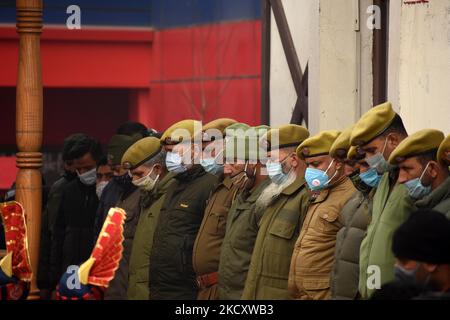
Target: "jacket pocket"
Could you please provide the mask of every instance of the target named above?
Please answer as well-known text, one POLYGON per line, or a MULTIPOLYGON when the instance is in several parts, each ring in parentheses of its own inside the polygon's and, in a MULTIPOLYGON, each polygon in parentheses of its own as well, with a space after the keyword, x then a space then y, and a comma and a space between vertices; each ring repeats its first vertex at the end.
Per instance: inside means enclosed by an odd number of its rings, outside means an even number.
POLYGON ((329 233, 336 233, 338 232, 340 228, 340 224, 338 220, 339 214, 340 213, 336 211, 326 210, 317 213, 317 218, 315 219, 314 228, 318 229, 320 232, 329 233))
POLYGON ((292 223, 291 222, 279 219, 276 219, 272 225, 269 230, 269 233, 274 236, 289 240, 292 239, 293 236, 295 232, 297 225, 292 223))
POLYGON ((330 288, 330 278, 331 277, 328 276, 324 277, 312 277, 307 279, 303 279, 303 286, 305 290, 310 291, 314 291, 325 290, 330 288))
POLYGON ((227 216, 229 208, 223 207, 210 211, 209 216, 208 216, 204 227, 206 232, 209 234, 222 237, 225 235, 226 225, 227 216))

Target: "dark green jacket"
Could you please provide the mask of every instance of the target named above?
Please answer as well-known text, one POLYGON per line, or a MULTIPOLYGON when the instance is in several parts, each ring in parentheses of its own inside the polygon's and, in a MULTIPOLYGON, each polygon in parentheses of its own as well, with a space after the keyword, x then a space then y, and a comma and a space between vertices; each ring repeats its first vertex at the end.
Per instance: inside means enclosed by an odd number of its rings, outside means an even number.
POLYGON ((363 239, 364 239, 371 216, 371 212, 372 200, 375 190, 369 193, 356 192, 354 195, 344 207, 340 218, 343 226, 338 232, 335 253, 335 262, 331 278, 331 282, 332 298, 342 300, 348 299, 353 300, 358 296, 359 264, 360 246, 363 239))
POLYGON ((275 299, 288 299, 289 295, 288 290, 288 281, 289 271, 293 250, 306 214, 309 202, 309 196, 305 185, 305 181, 303 177, 299 177, 292 184, 285 188, 276 200, 267 208, 262 217, 252 256, 249 270, 242 297, 242 299, 254 299, 258 300, 275 299))
POLYGON ((150 253, 152 248, 154 232, 157 224, 160 211, 168 189, 173 181, 173 174, 169 173, 158 182, 153 190, 149 192, 142 191, 140 216, 133 242, 130 260, 129 269, 128 299, 133 300, 149 300, 149 271, 150 253))
POLYGON ((149 279, 151 284, 150 299, 177 300, 182 299, 191 300, 196 299, 197 293, 196 278, 192 264, 192 249, 205 209, 210 194, 214 189, 218 178, 204 171, 200 165, 196 165, 189 170, 175 176, 175 180, 169 188, 159 216, 159 220, 155 232, 153 246, 150 258, 149 279))
POLYGON ((249 191, 248 197, 246 191, 240 193, 236 198, 228 214, 226 232, 221 251, 219 266, 219 279, 218 286, 219 298, 223 300, 228 300, 232 299, 236 300, 241 298, 249 268, 252 253, 259 227, 257 224, 251 222, 251 220, 256 220, 258 224, 263 213, 255 211, 255 203, 261 193, 270 182, 270 179, 265 179, 261 184, 249 191), (250 219, 249 215, 256 215, 255 219, 250 219))
POLYGON ((450 219, 450 176, 445 181, 428 195, 421 199, 415 202, 415 205, 419 208, 432 208, 437 211, 444 213, 446 217, 450 219))
POLYGON ((127 300, 128 277, 129 263, 133 241, 140 213, 140 201, 141 193, 138 188, 134 188, 132 192, 128 194, 117 203, 116 207, 122 208, 126 213, 126 218, 124 224, 123 239, 123 248, 122 257, 120 261, 119 267, 116 271, 113 279, 110 281, 109 286, 106 290, 104 298, 106 300, 127 300))

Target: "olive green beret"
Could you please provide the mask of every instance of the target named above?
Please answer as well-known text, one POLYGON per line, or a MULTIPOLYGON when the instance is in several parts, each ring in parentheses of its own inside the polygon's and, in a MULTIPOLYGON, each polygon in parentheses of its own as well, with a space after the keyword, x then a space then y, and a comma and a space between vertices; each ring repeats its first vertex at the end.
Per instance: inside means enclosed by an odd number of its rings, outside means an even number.
POLYGON ((331 147, 330 151, 329 153, 331 157, 336 158, 344 159, 347 158, 347 154, 350 147, 350 137, 354 126, 352 124, 352 126, 345 129, 337 138, 331 147))
POLYGON ((351 145, 358 146, 364 145, 368 143, 380 135, 388 129, 390 125, 395 118, 396 114, 392 108, 391 103, 387 102, 380 105, 374 107, 364 114, 360 119, 355 125, 352 131, 350 141, 351 145))
POLYGON ((107 156, 112 165, 121 165, 121 160, 123 156, 127 149, 137 141, 142 138, 142 134, 136 134, 132 136, 117 134, 110 139, 108 144, 107 151, 108 155, 107 156))
POLYGON ((177 144, 183 141, 183 139, 188 138, 182 135, 182 132, 187 132, 192 143, 197 137, 200 137, 202 128, 200 121, 190 119, 186 119, 176 123, 171 126, 165 131, 160 140, 161 144, 168 145, 172 145, 177 144), (171 135, 180 133, 180 135, 176 137, 171 135), (176 133, 177 129, 180 132, 176 133), (180 131, 184 129, 186 131, 180 131))
POLYGON ((134 169, 138 167, 151 159, 155 156, 161 151, 162 147, 159 139, 154 137, 146 137, 134 143, 125 153, 122 158, 122 166, 127 169, 134 169))
POLYGON ((209 136, 207 131, 211 129, 215 129, 221 132, 222 133, 222 137, 225 136, 225 129, 230 126, 236 123, 237 123, 237 121, 233 119, 227 118, 220 118, 215 120, 214 120, 204 125, 202 129, 203 133, 202 138, 203 141, 210 141, 214 140, 213 137, 209 136))
POLYGON ((285 148, 290 147, 296 147, 309 137, 309 131, 302 126, 294 124, 287 124, 270 130, 262 137, 260 142, 262 146, 266 145, 268 150, 273 150, 285 148), (276 132, 278 132, 278 141, 272 141, 272 136, 276 137, 276 132))
POLYGON ((450 135, 448 135, 442 142, 439 147, 437 155, 437 161, 443 165, 449 165, 450 163, 450 155, 446 155, 445 153, 450 151, 450 135))
POLYGON ((340 132, 336 130, 329 130, 327 131, 323 131, 318 134, 307 139, 302 143, 300 145, 296 150, 297 155, 302 158, 315 157, 315 156, 328 155, 332 145, 337 138, 340 134, 340 132))
POLYGON ((441 131, 433 129, 425 129, 417 132, 411 135, 406 138, 394 149, 389 158, 389 163, 394 165, 399 163, 410 157, 416 156, 433 151, 436 151, 441 143, 444 139, 444 135, 441 131))
POLYGON ((228 161, 235 159, 244 160, 250 160, 254 161, 258 160, 258 155, 261 157, 266 155, 260 153, 261 149, 259 141, 264 134, 266 134, 270 127, 264 125, 253 127, 249 127, 247 125, 241 125, 236 124, 231 126, 226 129, 227 134, 225 146, 225 153, 228 161), (244 130, 246 126, 247 128, 243 135, 240 129, 244 130), (238 150, 239 147, 243 147, 245 150, 238 150))

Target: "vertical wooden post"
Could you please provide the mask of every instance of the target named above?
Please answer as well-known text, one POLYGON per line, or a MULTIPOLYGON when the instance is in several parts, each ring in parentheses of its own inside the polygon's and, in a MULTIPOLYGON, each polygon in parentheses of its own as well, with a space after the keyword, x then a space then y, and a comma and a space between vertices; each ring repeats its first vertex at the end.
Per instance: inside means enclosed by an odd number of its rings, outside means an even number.
POLYGON ((31 285, 30 298, 36 298, 38 293, 36 281, 39 253, 41 212, 42 204, 42 180, 40 170, 42 163, 42 153, 40 153, 42 142, 43 118, 43 101, 40 53, 40 36, 42 29, 42 0, 16 0, 17 26, 17 31, 19 35, 19 59, 16 98, 16 138, 18 150, 17 157, 17 165, 19 169, 16 180, 16 200, 22 204, 25 210, 27 225, 30 256, 34 274, 31 285))

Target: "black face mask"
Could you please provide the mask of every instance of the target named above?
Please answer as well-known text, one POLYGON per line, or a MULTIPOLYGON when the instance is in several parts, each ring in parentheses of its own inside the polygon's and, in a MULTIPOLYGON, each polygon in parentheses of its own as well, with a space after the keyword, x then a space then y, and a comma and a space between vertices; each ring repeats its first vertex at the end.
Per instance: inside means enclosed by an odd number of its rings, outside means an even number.
POLYGON ((70 171, 66 170, 65 171, 63 176, 66 177, 64 178, 70 181, 75 180, 73 179, 77 178, 77 173, 75 172, 70 171))
POLYGON ((370 192, 372 188, 365 183, 364 183, 360 177, 360 172, 358 171, 354 171, 349 177, 356 189, 361 192, 366 194, 370 192))
POLYGON ((121 176, 114 176, 113 179, 118 185, 125 189, 129 188, 129 187, 133 186, 132 181, 132 177, 127 173, 121 176))

